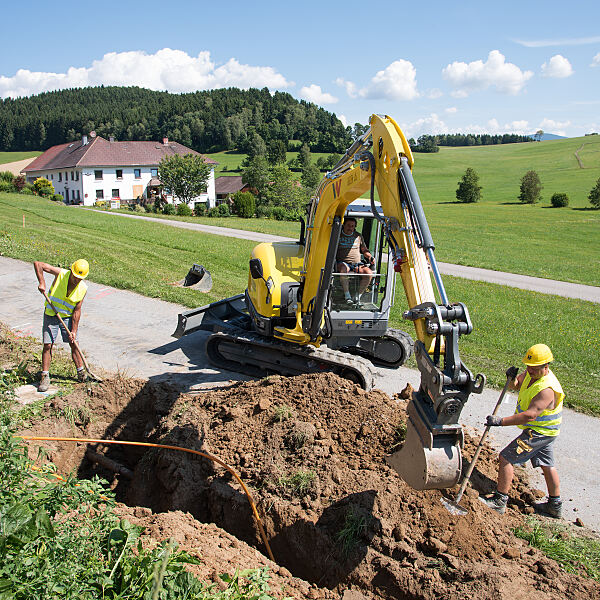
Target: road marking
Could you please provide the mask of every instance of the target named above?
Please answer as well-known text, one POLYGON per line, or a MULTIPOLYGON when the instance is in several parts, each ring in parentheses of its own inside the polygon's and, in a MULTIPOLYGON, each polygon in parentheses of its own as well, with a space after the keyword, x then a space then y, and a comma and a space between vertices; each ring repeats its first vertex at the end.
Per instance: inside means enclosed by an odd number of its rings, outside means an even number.
POLYGON ((18 329, 22 327, 25 327, 31 325, 31 323, 24 323, 26 324, 22 324, 12 327, 10 328, 12 329, 18 329))
POLYGON ((104 288, 100 290, 90 299, 99 299, 107 296, 116 292, 117 291, 113 288, 104 288))

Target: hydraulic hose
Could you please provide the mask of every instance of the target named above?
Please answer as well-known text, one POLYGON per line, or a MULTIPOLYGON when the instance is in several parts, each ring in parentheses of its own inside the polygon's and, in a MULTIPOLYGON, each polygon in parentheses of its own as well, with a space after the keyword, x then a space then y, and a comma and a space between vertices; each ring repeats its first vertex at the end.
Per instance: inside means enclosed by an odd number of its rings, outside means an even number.
POLYGON ((234 470, 221 460, 214 456, 203 452, 183 447, 168 445, 143 442, 111 440, 101 439, 79 438, 56 437, 36 436, 15 436, 21 439, 28 441, 56 441, 82 443, 109 444, 136 446, 140 446, 166 449, 185 452, 203 457, 212 461, 218 464, 227 470, 237 481, 241 486, 249 502, 256 523, 270 559, 275 562, 262 522, 251 494, 239 475, 234 470))

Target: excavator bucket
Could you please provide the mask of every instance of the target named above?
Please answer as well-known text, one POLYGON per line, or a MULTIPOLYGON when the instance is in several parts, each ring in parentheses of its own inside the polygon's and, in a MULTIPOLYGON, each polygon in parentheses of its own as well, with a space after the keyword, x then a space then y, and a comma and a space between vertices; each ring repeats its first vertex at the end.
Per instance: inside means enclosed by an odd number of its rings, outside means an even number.
POLYGON ((438 431, 432 431, 419 413, 419 409, 413 398, 409 404, 407 411, 408 415, 405 441, 402 448, 393 454, 386 457, 386 462, 413 488, 418 490, 450 488, 457 484, 461 475, 462 465, 461 448, 463 444, 463 438, 462 427, 447 427, 438 431))
POLYGON ((210 272, 203 265, 193 264, 185 278, 173 284, 179 287, 183 287, 203 292, 207 292, 211 290, 213 282, 210 272))

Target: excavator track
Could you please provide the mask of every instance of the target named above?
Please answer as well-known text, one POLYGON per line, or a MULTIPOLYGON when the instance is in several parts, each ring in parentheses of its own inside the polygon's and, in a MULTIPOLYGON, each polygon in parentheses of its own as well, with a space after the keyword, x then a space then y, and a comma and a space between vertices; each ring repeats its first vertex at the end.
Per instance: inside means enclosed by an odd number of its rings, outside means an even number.
POLYGON ((361 342, 365 341, 364 345, 359 344, 355 347, 350 346, 342 348, 345 352, 361 356, 371 361, 374 365, 387 368, 396 368, 404 364, 413 353, 414 343, 410 335, 401 330, 395 329, 387 329, 385 334, 379 338, 362 338, 361 342))
POLYGON ((209 337, 206 343, 206 352, 210 361, 217 366, 257 377, 261 377, 271 374, 278 374, 288 376, 310 373, 332 372, 357 384, 367 391, 372 390, 374 385, 374 369, 367 359, 324 347, 316 348, 312 346, 299 346, 277 341, 271 341, 267 338, 241 329, 230 329, 226 332, 216 332, 209 337))

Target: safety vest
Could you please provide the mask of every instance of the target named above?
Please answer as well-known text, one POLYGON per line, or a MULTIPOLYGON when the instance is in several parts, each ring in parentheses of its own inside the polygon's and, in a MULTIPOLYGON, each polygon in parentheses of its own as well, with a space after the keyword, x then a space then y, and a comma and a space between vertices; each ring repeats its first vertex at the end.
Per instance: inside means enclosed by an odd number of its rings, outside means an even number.
MULTIPOLYGON (((86 284, 80 280, 73 290, 70 295, 67 295, 67 290, 70 271, 63 268, 56 278, 51 288, 49 295, 51 302, 55 306, 61 317, 65 318, 71 316, 76 305, 85 297, 87 290, 86 284)), ((46 300, 45 307, 45 314, 52 316, 56 314, 46 300)))
POLYGON ((531 380, 529 373, 526 374, 519 391, 518 400, 515 412, 515 415, 527 410, 533 398, 544 389, 551 388, 558 396, 558 401, 555 400, 556 408, 545 410, 533 420, 523 425, 517 425, 522 429, 531 429, 543 435, 550 436, 557 436, 560 430, 560 426, 562 419, 562 412, 563 400, 565 396, 561 385, 555 375, 550 370, 548 374, 535 381, 532 385, 527 387, 531 380))

